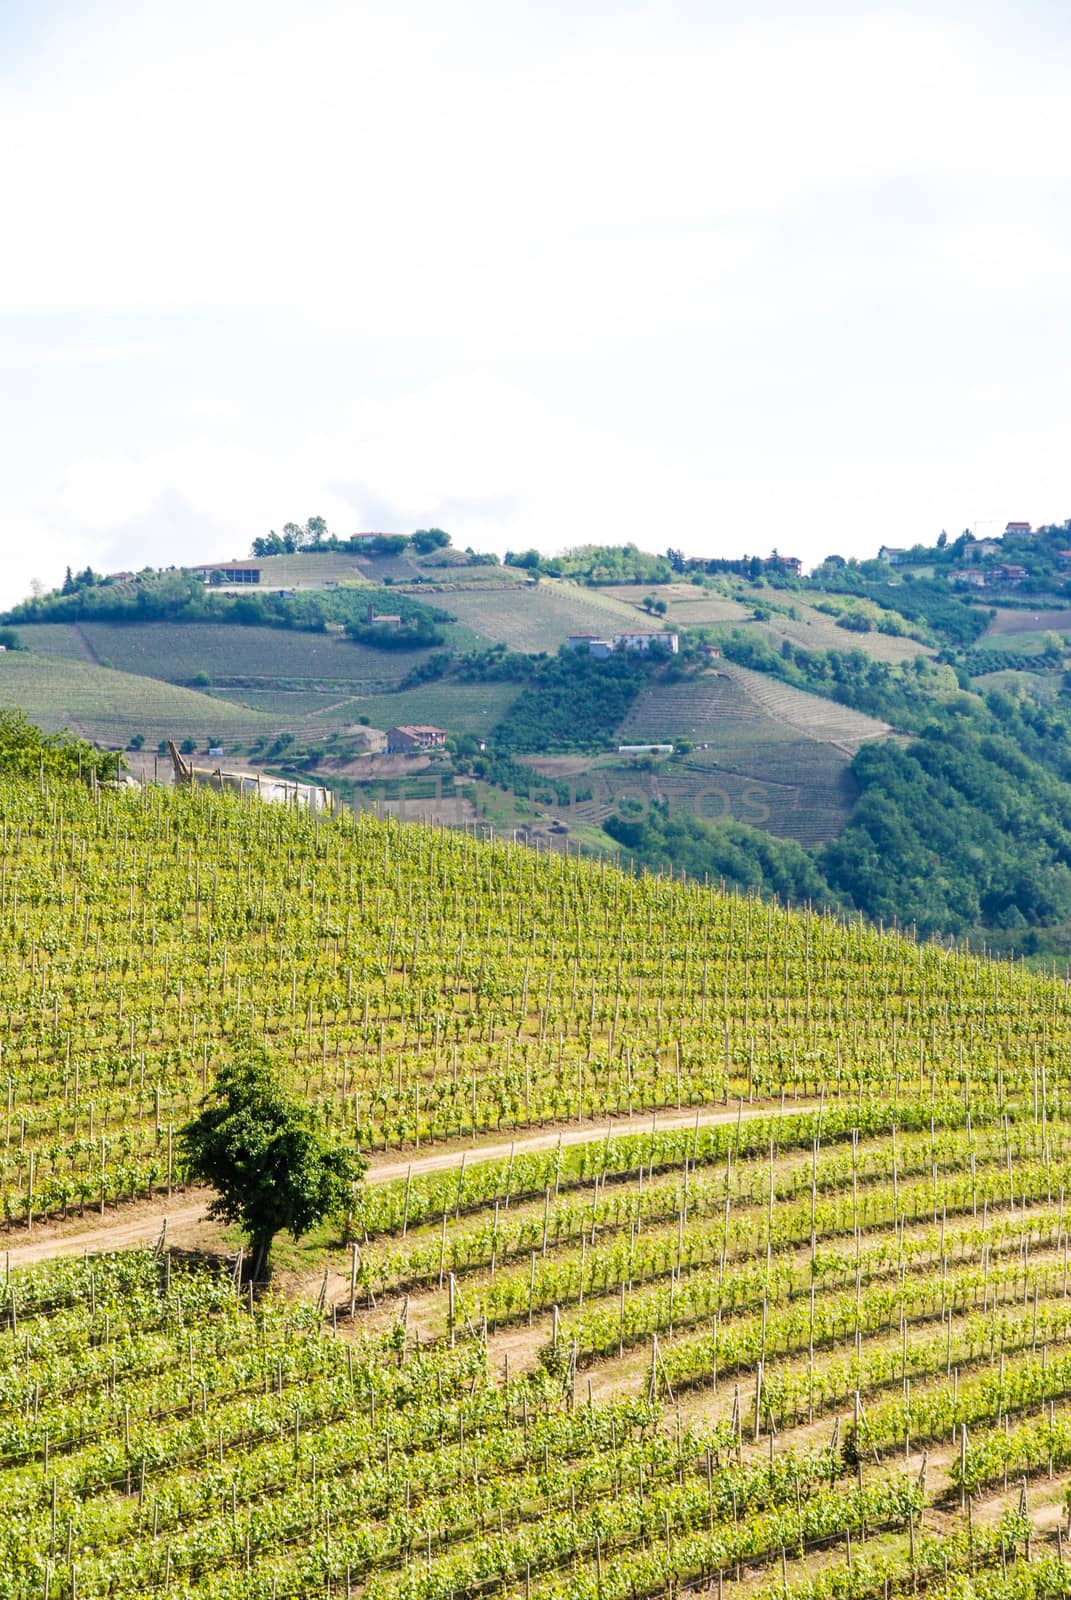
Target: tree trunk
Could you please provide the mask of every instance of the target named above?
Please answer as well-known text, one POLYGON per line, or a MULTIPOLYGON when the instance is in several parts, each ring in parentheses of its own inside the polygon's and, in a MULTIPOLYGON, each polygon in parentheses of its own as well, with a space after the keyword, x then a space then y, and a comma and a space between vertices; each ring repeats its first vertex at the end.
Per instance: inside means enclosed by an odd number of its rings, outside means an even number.
POLYGON ((274 1233, 253 1234, 250 1253, 244 1280, 260 1285, 270 1281, 271 1271, 270 1256, 274 1233))

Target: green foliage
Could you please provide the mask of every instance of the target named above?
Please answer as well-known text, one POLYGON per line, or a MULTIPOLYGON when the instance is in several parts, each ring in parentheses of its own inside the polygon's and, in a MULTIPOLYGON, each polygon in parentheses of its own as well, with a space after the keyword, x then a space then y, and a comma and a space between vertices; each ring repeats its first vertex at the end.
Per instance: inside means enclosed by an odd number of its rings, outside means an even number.
POLYGON ((668 582, 673 578, 673 569, 669 559, 642 551, 633 543, 622 545, 581 545, 554 557, 544 556, 534 549, 519 553, 507 552, 505 564, 543 573, 552 577, 567 578, 590 584, 646 584, 668 582))
POLYGON ((476 682, 523 681, 539 670, 537 663, 541 659, 525 652, 510 651, 505 644, 499 643, 482 650, 469 653, 459 658, 456 665, 456 675, 461 682, 476 682))
POLYGON ((656 872, 685 872, 691 877, 722 881, 740 889, 752 889, 799 904, 808 901, 820 907, 835 902, 812 854, 794 841, 778 839, 766 832, 732 821, 713 823, 680 814, 671 815, 667 806, 654 804, 645 816, 633 820, 614 815, 604 820, 603 829, 626 849, 635 864, 656 872))
POLYGON ((365 622, 353 622, 346 625, 346 633, 357 642, 381 650, 395 652, 434 648, 444 642, 444 634, 431 621, 416 619, 400 626, 392 624, 369 624, 365 622))
POLYGON ((824 851, 823 864, 832 886, 872 916, 916 924, 921 932, 961 933, 980 927, 1019 931, 1025 949, 1038 948, 1037 930, 1071 921, 1071 749, 1062 717, 1057 728, 1037 724, 1041 712, 1024 707, 1007 712, 1003 731, 992 708, 984 729, 939 722, 905 749, 889 741, 863 748, 852 765, 862 795, 846 830, 824 851))
POLYGON ((857 596, 924 627, 943 643, 963 648, 971 645, 985 630, 992 618, 992 610, 969 605, 941 579, 915 579, 911 582, 889 581, 879 563, 865 563, 870 575, 856 563, 833 566, 827 563, 813 575, 812 581, 824 590, 857 596))
POLYGON ((447 548, 451 544, 450 535, 440 528, 419 529, 412 535, 412 544, 419 553, 426 554, 434 550, 447 548))
POLYGON ((6 651, 20 651, 26 648, 15 629, 11 628, 1 628, 0 633, 0 644, 6 651))
POLYGON ((735 629, 719 643, 726 658, 754 670, 766 672, 800 688, 829 698, 872 716, 888 720, 903 729, 920 730, 935 713, 935 693, 950 686, 947 673, 931 665, 922 655, 911 662, 893 664, 875 660, 859 649, 810 651, 784 640, 779 653, 757 634, 735 629))
POLYGON ((117 777, 123 758, 118 752, 100 751, 86 741, 67 732, 46 734, 19 710, 0 710, 0 775, 36 778, 42 773, 50 778, 95 777, 99 782, 117 777))
POLYGON ((346 1211, 353 1203, 354 1189, 366 1166, 361 1156, 328 1139, 316 1125, 310 1109, 285 1093, 270 1055, 261 1047, 248 1043, 218 1070, 213 1096, 181 1131, 180 1142, 191 1175, 216 1190, 210 1214, 242 1226, 252 1242, 251 1278, 260 1282, 269 1275, 271 1242, 284 1228, 297 1239, 326 1219, 346 1211))
MULTIPOLYGON (((136 583, 123 586, 104 584, 29 600, 14 608, 8 619, 29 622, 108 622, 117 624, 152 621, 229 623, 241 626, 265 626, 323 633, 331 622, 355 630, 366 627, 368 605, 402 616, 404 624, 432 632, 436 623, 452 620, 448 613, 406 595, 366 586, 304 591, 291 595, 251 590, 238 593, 219 593, 185 571, 144 574, 136 583)), ((380 641, 374 628, 353 636, 373 645, 380 641)), ((416 648, 411 642, 385 648, 416 648)))
POLYGON ((599 661, 584 653, 563 650, 557 656, 535 661, 533 674, 505 719, 492 730, 491 739, 498 749, 531 752, 570 749, 583 750, 605 748, 637 695, 659 664, 637 655, 618 655, 599 661))

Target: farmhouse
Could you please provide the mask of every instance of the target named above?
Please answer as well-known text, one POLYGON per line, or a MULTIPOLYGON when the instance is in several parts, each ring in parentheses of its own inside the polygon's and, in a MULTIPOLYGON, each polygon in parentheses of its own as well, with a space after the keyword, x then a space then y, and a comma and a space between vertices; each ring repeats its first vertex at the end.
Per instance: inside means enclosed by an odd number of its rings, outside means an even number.
POLYGON ((1019 565, 1007 563, 998 563, 987 569, 985 576, 986 583, 991 586, 1003 585, 1012 587, 1017 586, 1026 580, 1029 575, 1027 569, 1019 565))
POLYGON ((1004 532, 1004 536, 1018 537, 1029 536, 1032 532, 1032 528, 1030 522, 1016 521, 1011 521, 1007 523, 1004 532))
POLYGON ((679 640, 677 632, 642 630, 640 631, 617 634, 613 636, 614 649, 645 653, 651 650, 662 650, 672 654, 679 653, 679 640))
POLYGON ((192 566, 189 571, 206 583, 215 582, 237 585, 242 584, 259 584, 261 580, 261 568, 254 564, 238 562, 211 563, 192 566), (218 578, 213 579, 213 574, 218 574, 218 578))
POLYGON ((410 753, 422 750, 442 748, 445 744, 446 732, 439 728, 428 725, 403 725, 387 730, 387 753, 410 753))
POLYGON ((604 659, 616 650, 646 652, 652 649, 666 651, 674 654, 679 652, 679 639, 677 634, 658 630, 640 630, 633 632, 616 634, 608 638, 590 634, 577 634, 569 635, 566 642, 569 649, 576 651, 586 651, 595 658, 604 659))
POLYGON ((890 547, 883 544, 878 551, 878 560, 890 565, 898 565, 905 559, 909 552, 905 547, 890 547))

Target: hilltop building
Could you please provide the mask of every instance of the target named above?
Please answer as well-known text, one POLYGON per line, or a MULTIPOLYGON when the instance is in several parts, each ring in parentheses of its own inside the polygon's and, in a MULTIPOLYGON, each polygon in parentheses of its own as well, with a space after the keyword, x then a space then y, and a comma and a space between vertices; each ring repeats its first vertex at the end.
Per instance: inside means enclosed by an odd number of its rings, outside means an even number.
POLYGON ((387 730, 387 754, 413 753, 418 751, 443 748, 446 738, 446 731, 430 725, 402 725, 387 730))
POLYGON ((207 584, 213 581, 213 574, 218 574, 218 582, 234 585, 245 584, 259 584, 261 580, 261 569, 257 564, 243 562, 204 563, 192 566, 188 570, 207 584))
POLYGON ((998 563, 987 569, 985 575, 986 583, 990 586, 998 586, 1015 587, 1027 580, 1029 574, 1026 568, 1016 564, 998 563))
POLYGON ((571 651, 585 651, 596 658, 604 659, 615 651, 625 651, 647 653, 653 650, 674 654, 679 653, 679 637, 677 633, 660 630, 639 630, 631 632, 614 634, 608 638, 591 634, 577 634, 569 635, 566 642, 571 651))

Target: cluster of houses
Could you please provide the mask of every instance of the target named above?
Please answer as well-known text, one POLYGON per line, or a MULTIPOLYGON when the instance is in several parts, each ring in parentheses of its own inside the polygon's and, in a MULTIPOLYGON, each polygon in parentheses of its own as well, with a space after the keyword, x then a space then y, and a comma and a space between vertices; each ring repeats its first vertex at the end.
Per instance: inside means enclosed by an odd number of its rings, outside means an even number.
POLYGON ((1012 563, 996 563, 983 569, 975 567, 956 570, 950 574, 951 583, 972 588, 1015 587, 1023 583, 1029 576, 1028 570, 1020 565, 1012 563))
MULTIPOLYGON (((1045 530, 1040 528, 1035 530, 1028 521, 1011 521, 1006 524, 1002 538, 981 539, 966 544, 962 552, 964 566, 948 573, 951 583, 968 588, 1014 588, 1025 582, 1030 575, 1028 569, 1017 563, 992 561, 1001 551, 1003 538, 1019 539, 1028 538, 1045 530), (983 567, 978 564, 982 562, 990 563, 983 567)), ((891 566, 898 566, 910 561, 912 553, 908 548, 882 545, 878 553, 879 559, 891 566)), ((1060 551, 1057 556, 1061 566, 1071 567, 1071 551, 1060 551)))
POLYGON ((598 659, 605 659, 616 652, 650 653, 655 650, 671 654, 679 654, 679 635, 675 632, 656 630, 639 630, 606 636, 590 634, 570 634, 566 640, 569 650, 585 652, 598 659))

